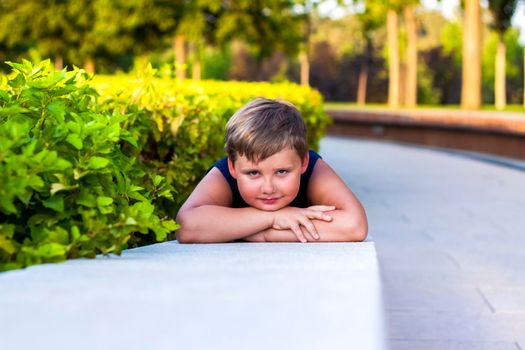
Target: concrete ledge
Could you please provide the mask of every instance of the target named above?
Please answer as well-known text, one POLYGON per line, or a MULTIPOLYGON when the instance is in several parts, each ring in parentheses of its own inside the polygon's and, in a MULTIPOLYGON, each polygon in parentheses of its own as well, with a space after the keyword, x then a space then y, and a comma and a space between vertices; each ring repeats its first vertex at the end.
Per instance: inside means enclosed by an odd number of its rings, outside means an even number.
POLYGON ((464 130, 481 131, 525 136, 525 113, 502 113, 486 111, 431 110, 399 110, 395 111, 389 110, 345 109, 328 109, 327 112, 336 122, 346 122, 377 123, 397 125, 442 128, 460 130, 464 130))
POLYGON ((28 269, 0 274, 0 349, 13 349, 239 349, 384 349, 383 309, 379 273, 374 242, 305 244, 285 243, 254 244, 249 243, 194 245, 181 245, 176 242, 168 242, 126 251, 119 257, 100 257, 95 260, 75 260, 60 264, 36 266, 28 269))
POLYGON ((333 118, 334 124, 328 127, 328 132, 333 135, 340 135, 353 136, 449 148, 486 153, 518 159, 525 159, 525 113, 504 113, 477 111, 415 110, 390 111, 386 110, 356 110, 330 109, 326 112, 333 118))

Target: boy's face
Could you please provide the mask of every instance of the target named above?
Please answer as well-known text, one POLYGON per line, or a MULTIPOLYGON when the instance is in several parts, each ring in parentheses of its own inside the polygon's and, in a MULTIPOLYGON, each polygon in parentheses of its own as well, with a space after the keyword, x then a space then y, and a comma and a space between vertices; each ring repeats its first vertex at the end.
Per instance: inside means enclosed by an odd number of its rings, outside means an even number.
POLYGON ((239 156, 233 165, 230 159, 228 159, 228 165, 230 173, 237 181, 240 194, 246 203, 251 206, 260 210, 273 211, 283 208, 290 204, 296 196, 299 190, 301 174, 305 172, 308 164, 308 154, 303 162, 295 150, 287 148, 257 163, 253 163, 243 156, 239 156))

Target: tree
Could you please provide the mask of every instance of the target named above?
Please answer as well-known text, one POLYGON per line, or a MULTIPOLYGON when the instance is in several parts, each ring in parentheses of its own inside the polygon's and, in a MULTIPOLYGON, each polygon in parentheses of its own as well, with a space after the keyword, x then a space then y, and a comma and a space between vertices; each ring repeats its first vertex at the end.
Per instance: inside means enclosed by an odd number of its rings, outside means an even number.
POLYGON ((479 109, 481 105, 481 17, 480 0, 464 0, 464 5, 465 9, 463 23, 463 46, 462 81, 461 104, 462 109, 479 109))
MULTIPOLYGON (((298 58, 300 65, 300 84, 307 87, 310 83, 310 50, 312 45, 311 41, 311 37, 315 30, 314 19, 319 19, 318 7, 323 3, 329 2, 325 0, 292 0, 291 3, 293 4, 294 12, 298 14, 298 18, 300 21, 300 41, 298 58), (318 18, 314 18, 315 15, 318 18)), ((345 2, 342 0, 336 0, 334 4, 341 6, 345 2)))
POLYGON ((0 41, 7 50, 17 51, 16 48, 23 48, 22 51, 26 51, 35 46, 42 57, 52 57, 55 61, 56 68, 62 68, 63 62, 63 58, 68 42, 68 33, 65 32, 70 24, 66 15, 67 1, 57 1, 52 3, 45 1, 30 0, 21 2, 14 0, 5 0, 0 2, 0 41))
MULTIPOLYGON (((397 108, 400 103, 400 72, 399 27, 399 21, 398 14, 403 12, 408 25, 407 60, 407 71, 409 75, 404 80, 410 83, 405 85, 410 91, 405 90, 404 96, 410 96, 410 103, 415 105, 414 101, 417 97, 417 35, 413 9, 419 4, 419 0, 388 0, 380 2, 371 0, 366 0, 366 6, 370 6, 379 7, 382 12, 386 12, 388 57, 389 74, 388 103, 391 108, 397 108)), ((376 13, 381 12, 376 9, 376 13)))
POLYGON ((510 26, 511 28, 511 20, 516 8, 517 0, 489 0, 489 8, 493 18, 493 24, 492 26, 498 34, 498 42, 495 66, 495 104, 497 109, 501 110, 505 109, 506 105, 506 57, 505 34, 510 26))
POLYGON ((388 99, 388 105, 392 108, 397 108, 399 105, 399 86, 400 66, 398 32, 399 32, 398 15, 395 8, 391 7, 387 9, 387 36, 389 76, 388 99))
POLYGON ((263 58, 270 57, 276 50, 292 55, 296 54, 299 48, 301 15, 294 10, 295 1, 289 0, 248 1, 236 0, 222 2, 220 13, 217 19, 217 27, 216 40, 223 45, 237 38, 247 44, 260 64, 263 58))
POLYGON ((201 65, 203 48, 206 43, 210 43, 216 29, 215 24, 218 16, 224 11, 221 11, 222 0, 204 0, 184 1, 179 1, 179 4, 175 20, 173 44, 175 56, 176 77, 182 80, 186 78, 186 60, 189 56, 192 66, 192 79, 197 80, 201 80, 201 65), (185 52, 187 47, 189 48, 189 55, 185 52))
POLYGON ((417 39, 417 27, 415 17, 415 4, 408 4, 404 9, 404 15, 407 37, 406 62, 406 69, 404 101, 407 107, 414 108, 417 104, 417 73, 418 63, 417 56, 418 58, 417 39))
POLYGON ((360 68, 358 84, 357 99, 357 103, 363 105, 366 103, 366 95, 368 82, 368 78, 373 51, 372 33, 382 25, 382 16, 376 12, 378 9, 377 5, 376 7, 365 4, 365 8, 363 12, 356 15, 361 25, 361 32, 365 45, 364 59, 360 68))

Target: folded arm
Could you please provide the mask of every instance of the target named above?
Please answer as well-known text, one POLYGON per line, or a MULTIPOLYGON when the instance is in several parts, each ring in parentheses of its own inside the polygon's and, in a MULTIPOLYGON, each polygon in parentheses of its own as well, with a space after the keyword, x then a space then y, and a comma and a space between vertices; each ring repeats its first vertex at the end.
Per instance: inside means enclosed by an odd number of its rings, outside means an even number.
MULTIPOLYGON (((332 217, 332 221, 324 221, 315 219, 311 220, 316 230, 319 234, 319 239, 314 239, 309 235, 305 233, 304 235, 309 242, 347 242, 362 241, 366 239, 368 231, 368 225, 364 208, 352 192, 333 170, 320 158, 316 164, 308 186, 308 196, 310 204, 315 205, 321 204, 334 206, 335 210, 324 212, 332 217)), ((245 238, 247 241, 260 242, 298 242, 297 235, 290 230, 280 230, 273 228, 269 228, 245 238)))
POLYGON ((329 221, 333 218, 323 212, 334 209, 334 207, 320 206, 315 206, 308 208, 298 208, 286 207, 276 211, 265 211, 251 207, 243 208, 231 208, 231 192, 225 179, 217 169, 212 169, 199 184, 178 212, 176 221, 181 225, 176 234, 177 239, 182 243, 205 243, 226 242, 245 238, 271 228, 281 230, 290 229, 291 233, 295 235, 296 239, 307 243, 306 235, 313 239, 319 238, 312 220, 329 221))
MULTIPOLYGON (((319 234, 319 239, 313 239, 303 228, 303 234, 308 242, 344 242, 363 241, 366 237, 366 230, 365 232, 366 223, 358 220, 354 221, 348 219, 352 216, 343 210, 333 210, 325 213, 332 217, 332 221, 329 222, 317 220, 311 220, 319 234)), ((252 242, 298 242, 296 234, 289 229, 281 230, 270 228, 244 238, 246 240, 252 242)))
POLYGON ((218 169, 213 168, 199 184, 179 211, 176 221, 182 226, 177 232, 176 236, 180 243, 202 243, 225 242, 241 239, 256 242, 328 242, 361 241, 367 237, 367 219, 363 208, 357 199, 346 185, 321 158, 316 164, 308 186, 308 198, 312 206, 308 208, 297 208, 287 207, 273 212, 260 210, 255 208, 231 208, 232 196, 228 184, 218 169))

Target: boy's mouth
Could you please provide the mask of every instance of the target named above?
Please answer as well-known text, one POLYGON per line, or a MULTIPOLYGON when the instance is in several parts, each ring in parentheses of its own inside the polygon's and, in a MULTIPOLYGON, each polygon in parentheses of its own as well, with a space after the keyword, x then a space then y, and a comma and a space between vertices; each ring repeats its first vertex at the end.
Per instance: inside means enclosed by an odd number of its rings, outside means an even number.
POLYGON ((260 198, 260 199, 264 204, 269 205, 274 204, 281 198, 275 197, 271 197, 273 198, 260 198))

